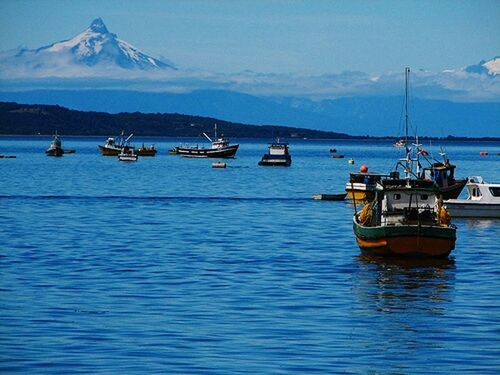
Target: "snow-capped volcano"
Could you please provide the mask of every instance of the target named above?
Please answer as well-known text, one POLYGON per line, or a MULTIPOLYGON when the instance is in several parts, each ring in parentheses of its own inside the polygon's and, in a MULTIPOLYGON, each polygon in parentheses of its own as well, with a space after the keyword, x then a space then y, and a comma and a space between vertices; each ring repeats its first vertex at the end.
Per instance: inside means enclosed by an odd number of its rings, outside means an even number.
POLYGON ((464 69, 467 73, 471 73, 486 74, 496 76, 494 75, 500 74, 500 56, 497 56, 492 59, 487 61, 483 60, 477 64, 469 66, 464 69))
POLYGON ((4 56, 1 66, 16 66, 18 71, 20 67, 27 73, 32 72, 36 75, 67 76, 94 75, 104 71, 108 73, 114 69, 139 70, 151 70, 176 69, 171 65, 167 64, 146 54, 128 43, 118 38, 116 34, 110 33, 101 18, 96 18, 86 30, 70 39, 58 42, 36 49, 20 49, 12 56, 4 56))

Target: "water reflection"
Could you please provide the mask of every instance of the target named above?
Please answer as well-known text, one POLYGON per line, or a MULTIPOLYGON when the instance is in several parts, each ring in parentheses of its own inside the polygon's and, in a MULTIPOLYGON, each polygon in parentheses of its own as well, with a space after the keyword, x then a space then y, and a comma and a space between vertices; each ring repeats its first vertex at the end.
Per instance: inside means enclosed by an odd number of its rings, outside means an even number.
POLYGON ((500 226, 500 220, 496 219, 476 218, 462 218, 458 219, 454 219, 453 223, 454 222, 457 225, 466 225, 468 228, 473 229, 486 229, 497 226, 500 226))
POLYGON ((445 303, 452 299, 455 276, 455 259, 415 259, 393 258, 369 257, 365 255, 356 256, 359 266, 357 276, 358 280, 357 293, 360 301, 365 308, 385 313, 418 312, 428 312, 432 314, 443 314, 445 303))

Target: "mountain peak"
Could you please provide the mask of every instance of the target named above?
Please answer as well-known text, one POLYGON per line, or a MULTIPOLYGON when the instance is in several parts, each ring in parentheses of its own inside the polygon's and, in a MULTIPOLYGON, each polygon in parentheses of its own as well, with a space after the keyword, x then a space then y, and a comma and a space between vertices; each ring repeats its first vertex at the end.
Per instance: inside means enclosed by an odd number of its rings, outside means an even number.
POLYGON ((109 33, 109 32, 106 26, 101 18, 100 17, 93 20, 89 28, 92 31, 98 33, 109 33))
POLYGON ((468 73, 486 74, 491 76, 495 76, 500 73, 500 56, 496 56, 488 61, 482 60, 477 64, 466 67, 464 70, 468 73))

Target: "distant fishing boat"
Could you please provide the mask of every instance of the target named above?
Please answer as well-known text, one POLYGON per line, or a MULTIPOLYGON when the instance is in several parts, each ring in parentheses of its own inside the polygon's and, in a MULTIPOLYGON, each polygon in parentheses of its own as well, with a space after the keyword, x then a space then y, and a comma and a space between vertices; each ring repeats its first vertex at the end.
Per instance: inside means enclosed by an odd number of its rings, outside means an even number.
POLYGON ((397 141, 392 145, 397 148, 401 148, 406 146, 406 141, 403 139, 401 139, 397 141))
POLYGON ((124 132, 122 131, 121 135, 115 138, 110 136, 105 142, 104 146, 100 145, 98 146, 103 156, 115 156, 119 155, 124 147, 129 145, 129 142, 133 135, 134 134, 130 134, 126 139, 124 136, 124 132))
POLYGON ((56 131, 49 147, 45 152, 47 156, 59 157, 63 156, 64 152, 62 148, 62 143, 56 131))
POLYGON ((133 146, 125 146, 118 155, 118 159, 121 161, 128 162, 133 162, 138 160, 138 156, 133 146))
POLYGON ((154 157, 157 153, 157 151, 154 144, 149 146, 145 146, 143 142, 142 146, 137 149, 136 152, 138 156, 154 157))
POLYGON ((445 206, 453 217, 465 217, 488 218, 500 218, 500 184, 496 183, 486 183, 481 176, 475 176, 473 177, 469 177, 466 187, 467 187, 468 195, 466 199, 451 199, 444 202, 445 206))
POLYGON ((263 156, 257 165, 264 166, 290 166, 292 162, 291 156, 289 150, 288 143, 279 142, 279 137, 276 142, 270 144, 268 148, 268 152, 265 154, 263 156))
POLYGON ((226 139, 222 134, 221 137, 217 137, 217 125, 214 126, 214 140, 208 136, 205 132, 203 134, 212 144, 210 148, 197 146, 179 146, 175 148, 175 151, 171 150, 169 153, 174 154, 178 154, 186 157, 201 158, 233 158, 235 155, 239 147, 239 144, 231 145, 228 139, 226 139))
MULTIPOLYGON (((446 257, 455 248, 456 234, 456 227, 450 223, 451 217, 444 206, 435 182, 414 178, 419 173, 413 174, 412 165, 419 164, 418 142, 411 147, 406 147, 406 157, 397 163, 403 167, 405 174, 405 178, 383 179, 377 183, 374 192, 374 198, 363 206, 361 210, 357 212, 355 200, 355 212, 353 216, 353 229, 357 243, 363 253, 368 255, 387 256, 446 257)), ((409 68, 405 68, 405 126, 406 140, 408 137, 408 84, 409 68)))

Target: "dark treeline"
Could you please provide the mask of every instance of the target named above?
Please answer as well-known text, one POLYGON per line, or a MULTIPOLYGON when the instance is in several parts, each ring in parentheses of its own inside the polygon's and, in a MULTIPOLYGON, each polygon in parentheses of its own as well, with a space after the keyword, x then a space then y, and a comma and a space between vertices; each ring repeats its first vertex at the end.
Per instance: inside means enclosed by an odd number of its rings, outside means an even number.
POLYGON ((0 134, 7 135, 21 135, 52 134, 56 131, 62 135, 101 135, 105 136, 119 134, 122 130, 127 134, 133 133, 140 136, 191 137, 199 137, 204 131, 208 134, 213 134, 214 124, 217 124, 218 133, 229 137, 246 138, 270 138, 274 137, 293 138, 326 139, 342 139, 355 138, 346 134, 280 126, 267 125, 263 126, 249 125, 224 121, 212 118, 177 114, 166 114, 124 113, 112 114, 101 112, 88 112, 72 110, 63 107, 51 105, 29 105, 6 102, 0 102, 0 134))
MULTIPOLYGON (((171 113, 153 114, 136 112, 112 114, 103 112, 91 112, 72 110, 56 105, 31 105, 8 102, 0 102, 0 135, 51 135, 56 131, 62 135, 98 135, 107 136, 119 134, 123 131, 127 134, 133 133, 138 136, 191 137, 200 137, 202 133, 213 134, 214 124, 217 124, 218 132, 232 138, 274 138, 279 137, 288 139, 292 138, 323 139, 378 139, 395 138, 391 136, 382 137, 364 136, 352 136, 348 134, 274 125, 250 125, 219 120, 214 118, 171 113)), ((443 138, 428 137, 422 136, 420 140, 433 139, 455 141, 480 140, 485 141, 499 141, 499 138, 489 137, 468 138, 449 135, 443 138)))

